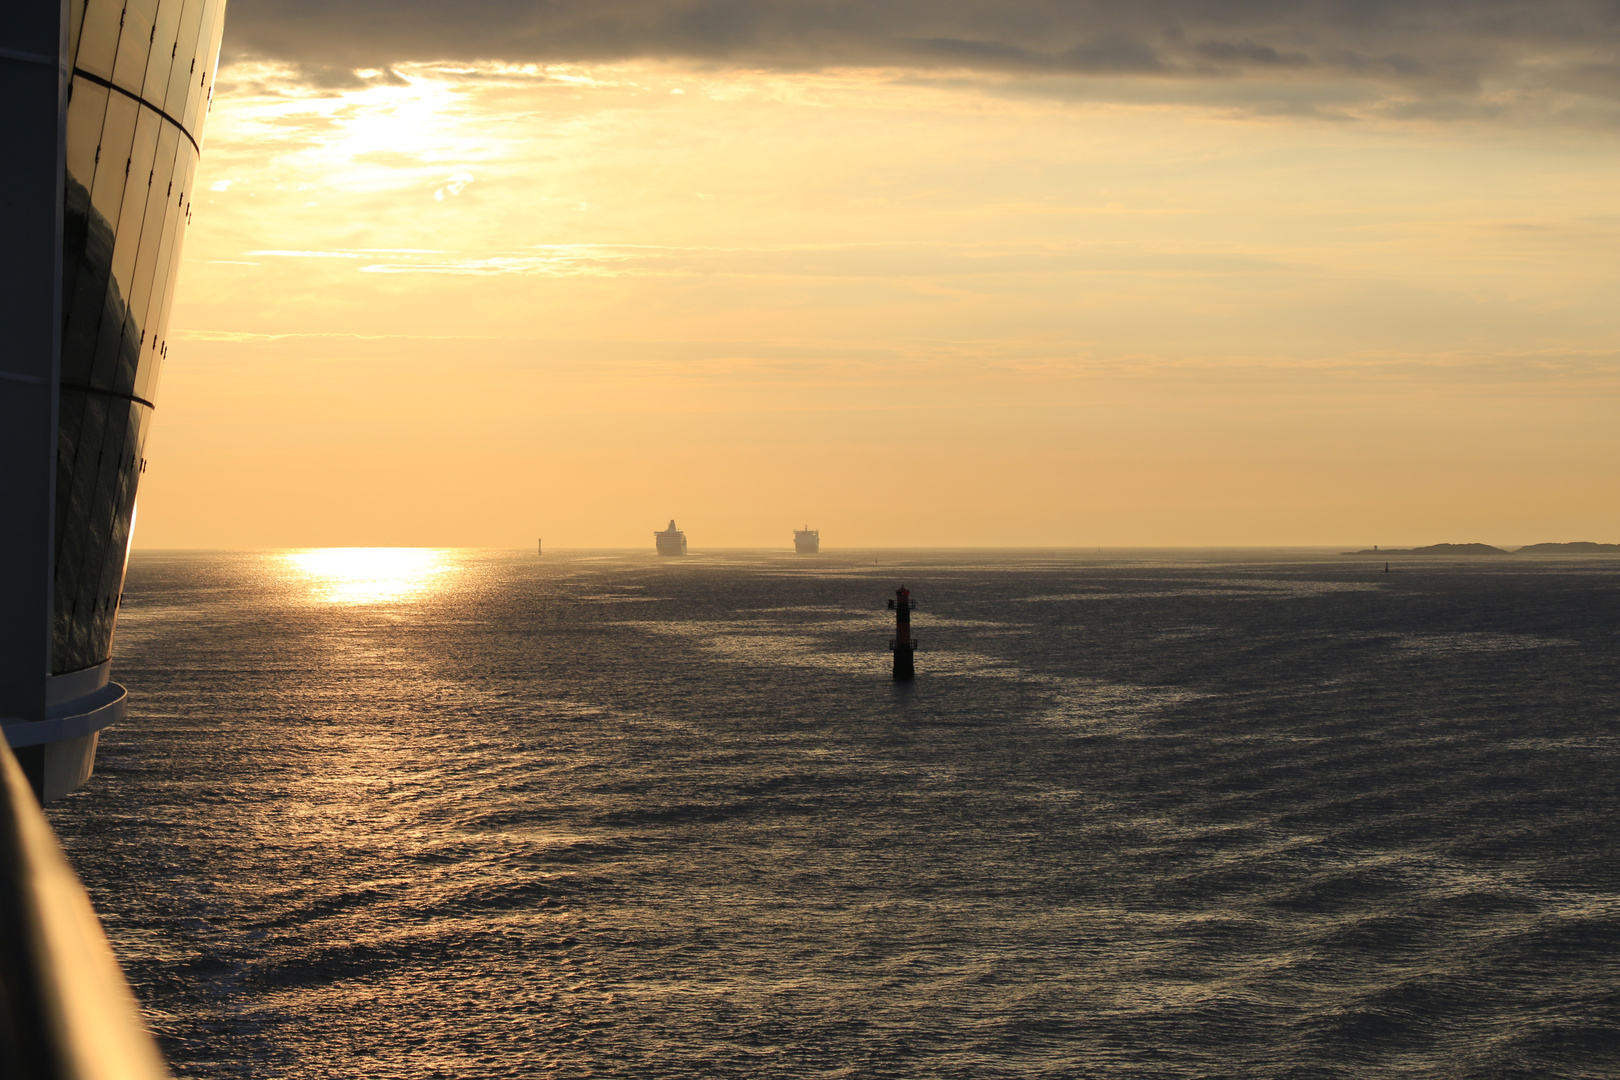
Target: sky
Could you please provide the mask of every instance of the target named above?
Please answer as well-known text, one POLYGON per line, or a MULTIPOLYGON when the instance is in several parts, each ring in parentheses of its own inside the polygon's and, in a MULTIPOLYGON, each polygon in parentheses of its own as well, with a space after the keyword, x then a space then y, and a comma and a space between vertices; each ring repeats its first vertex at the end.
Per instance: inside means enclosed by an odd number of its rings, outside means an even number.
POLYGON ((796 526, 819 527, 825 546, 1399 545, 1450 542, 1620 541, 1620 3, 1443 2, 818 0, 232 0, 140 500, 137 547, 494 546, 645 547, 671 517, 702 547, 786 547, 796 526))

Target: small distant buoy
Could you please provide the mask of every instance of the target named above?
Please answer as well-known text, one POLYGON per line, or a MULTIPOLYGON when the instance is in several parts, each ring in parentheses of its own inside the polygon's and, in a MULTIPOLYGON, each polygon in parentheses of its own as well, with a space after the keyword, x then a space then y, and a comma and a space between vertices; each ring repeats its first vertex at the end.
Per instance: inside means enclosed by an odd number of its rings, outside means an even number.
POLYGON ((1390 573, 1390 566, 1388 562, 1386 562, 1384 568, 1384 573, 1390 573))
POLYGON ((899 681, 912 680, 915 675, 914 660, 917 643, 910 633, 910 613, 915 607, 915 601, 911 600, 909 591, 902 585, 896 592, 896 597, 888 601, 888 607, 896 612, 896 634, 889 644, 893 655, 893 679, 899 681))
POLYGON ((538 540, 537 541, 537 555, 543 555, 543 538, 538 540))

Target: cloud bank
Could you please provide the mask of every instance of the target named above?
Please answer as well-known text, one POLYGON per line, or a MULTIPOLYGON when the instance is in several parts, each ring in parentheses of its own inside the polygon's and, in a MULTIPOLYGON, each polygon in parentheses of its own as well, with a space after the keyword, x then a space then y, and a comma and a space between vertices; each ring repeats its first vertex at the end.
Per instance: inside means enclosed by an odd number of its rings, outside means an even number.
POLYGON ((1304 84, 1351 81, 1376 84, 1404 95, 1414 110, 1444 119, 1447 111, 1503 111, 1529 96, 1620 103, 1620 2, 1611 0, 977 0, 232 0, 227 53, 281 60, 315 71, 378 68, 406 61, 499 61, 525 63, 586 63, 655 60, 728 68, 781 70, 874 67, 1012 78, 1127 79, 1192 84, 1249 79, 1304 84))

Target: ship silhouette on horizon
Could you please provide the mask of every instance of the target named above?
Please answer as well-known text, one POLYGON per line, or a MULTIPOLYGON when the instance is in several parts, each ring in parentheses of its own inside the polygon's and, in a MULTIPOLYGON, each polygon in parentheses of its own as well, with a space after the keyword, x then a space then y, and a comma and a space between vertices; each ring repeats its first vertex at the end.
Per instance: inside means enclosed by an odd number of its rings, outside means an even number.
POLYGON ((675 521, 671 519, 666 530, 654 532, 657 554, 661 556, 679 555, 683 556, 687 554, 687 541, 685 533, 677 528, 675 521))

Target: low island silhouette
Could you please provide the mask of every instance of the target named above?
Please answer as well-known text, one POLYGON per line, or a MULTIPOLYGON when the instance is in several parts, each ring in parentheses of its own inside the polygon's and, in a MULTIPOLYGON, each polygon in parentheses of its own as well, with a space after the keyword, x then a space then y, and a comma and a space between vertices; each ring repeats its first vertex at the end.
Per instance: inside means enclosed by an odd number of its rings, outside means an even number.
POLYGON ((1620 554, 1620 544, 1613 544, 1582 541, 1557 543, 1549 542, 1523 546, 1512 551, 1482 543, 1443 543, 1403 549, 1375 548, 1342 553, 1348 555, 1383 556, 1404 555, 1458 555, 1465 556, 1522 554, 1620 554))
POLYGON ((1515 553, 1552 554, 1620 553, 1620 544, 1602 543, 1583 541, 1581 542, 1551 543, 1539 543, 1518 548, 1515 553))

